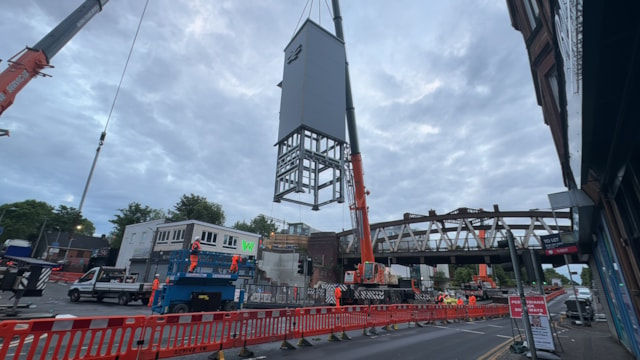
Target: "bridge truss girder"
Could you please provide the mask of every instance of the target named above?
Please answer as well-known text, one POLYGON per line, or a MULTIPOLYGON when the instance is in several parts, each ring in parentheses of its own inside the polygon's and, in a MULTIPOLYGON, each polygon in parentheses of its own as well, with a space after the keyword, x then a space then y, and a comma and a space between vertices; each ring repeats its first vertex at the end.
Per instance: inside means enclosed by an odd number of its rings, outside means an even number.
MULTIPOLYGON (((514 235, 517 249, 542 249, 540 236, 558 232, 571 231, 571 217, 569 212, 535 211, 501 211, 494 205, 494 211, 490 211, 461 208, 447 214, 438 215, 433 211, 428 215, 405 214, 402 220, 371 224, 372 242, 376 257, 397 254, 462 251, 498 250, 498 240, 504 240, 509 229, 514 235)), ((359 253, 359 245, 351 231, 337 233, 340 244, 341 256, 350 258, 359 253)))

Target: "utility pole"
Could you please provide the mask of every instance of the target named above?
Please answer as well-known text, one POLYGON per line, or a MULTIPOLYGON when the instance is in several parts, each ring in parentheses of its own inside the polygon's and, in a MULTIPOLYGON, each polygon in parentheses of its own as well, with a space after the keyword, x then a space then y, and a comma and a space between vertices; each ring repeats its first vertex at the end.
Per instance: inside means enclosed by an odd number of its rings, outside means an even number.
POLYGON ((529 249, 529 253, 535 274, 536 281, 538 282, 540 294, 543 296, 545 295, 544 288, 544 276, 540 271, 540 267, 538 263, 538 258, 534 252, 536 250, 529 249))
POLYGON ((580 320, 580 324, 584 327, 584 319, 581 308, 579 298, 578 300, 576 288, 573 279, 570 266, 569 267, 569 262, 568 255, 564 253, 564 258, 566 266, 568 270, 572 288, 574 293, 574 297, 580 320))
MULTIPOLYGON (((522 318, 529 347, 531 354, 531 359, 537 360, 537 357, 535 345, 532 333, 524 291, 522 284, 519 263, 512 232, 508 229, 507 234, 507 240, 516 279, 517 287, 521 302, 522 308, 522 318)), ((527 256, 529 256, 528 252, 525 252, 527 256)))

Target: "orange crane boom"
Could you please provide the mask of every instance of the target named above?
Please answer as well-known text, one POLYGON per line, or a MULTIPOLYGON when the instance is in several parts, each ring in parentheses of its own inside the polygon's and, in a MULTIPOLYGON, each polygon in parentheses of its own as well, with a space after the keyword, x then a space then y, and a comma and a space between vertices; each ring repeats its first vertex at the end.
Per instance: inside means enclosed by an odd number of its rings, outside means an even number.
MULTIPOLYGON (((47 67, 52 67, 49 62, 65 44, 96 14, 101 11, 108 0, 87 0, 36 44, 32 47, 27 47, 8 60, 8 67, 0 73, 0 115, 13 103, 17 94, 36 76, 47 76, 40 71, 47 67)), ((0 134, 8 135, 8 130, 0 130, 0 134)))

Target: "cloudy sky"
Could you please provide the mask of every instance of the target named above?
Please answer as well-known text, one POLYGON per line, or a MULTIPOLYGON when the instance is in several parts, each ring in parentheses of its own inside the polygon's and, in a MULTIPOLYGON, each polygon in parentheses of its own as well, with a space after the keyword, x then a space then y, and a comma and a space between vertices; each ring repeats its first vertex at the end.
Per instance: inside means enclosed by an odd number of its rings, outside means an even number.
MULTIPOLYGON (((512 28, 504 0, 467 1, 369 0, 342 2, 341 6, 359 136, 372 223, 400 219, 405 212, 427 214, 431 208, 442 214, 460 207, 491 208, 494 203, 504 210, 548 209, 547 194, 564 190, 559 163, 550 134, 536 100, 522 35, 512 28)), ((306 16, 333 32, 328 1, 314 1, 310 12, 307 0, 150 0, 109 125, 83 208, 83 214, 96 225, 97 235, 111 232, 113 216, 132 202, 164 210, 172 209, 183 194, 197 194, 223 206, 229 226, 262 214, 290 222, 302 221, 325 232, 351 228, 347 204, 330 204, 317 211, 290 203, 273 203, 280 92, 277 85, 283 77, 284 48, 306 16)), ((0 118, 0 128, 11 130, 11 137, 0 137, 0 204, 33 199, 78 208, 83 191, 145 3, 145 0, 112 0, 51 60, 55 68, 44 71, 53 77, 33 79, 0 118)), ((26 46, 32 46, 78 6, 82 0, 3 0, 0 6, 0 58, 3 71, 8 59, 26 46)))

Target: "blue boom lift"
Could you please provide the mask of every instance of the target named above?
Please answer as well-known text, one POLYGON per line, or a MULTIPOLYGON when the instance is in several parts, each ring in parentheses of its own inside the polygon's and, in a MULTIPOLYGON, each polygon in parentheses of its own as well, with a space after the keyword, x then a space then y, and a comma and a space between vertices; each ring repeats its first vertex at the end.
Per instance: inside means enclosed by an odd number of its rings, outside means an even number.
POLYGON ((167 283, 156 291, 152 306, 152 312, 161 314, 195 312, 234 311, 241 307, 244 301, 244 290, 236 290, 235 282, 239 276, 252 279, 256 268, 253 259, 243 259, 238 262, 238 273, 230 273, 230 269, 233 255, 224 253, 201 251, 199 256, 198 265, 193 273, 188 273, 189 263, 189 250, 183 249, 171 253, 167 276, 167 283))

